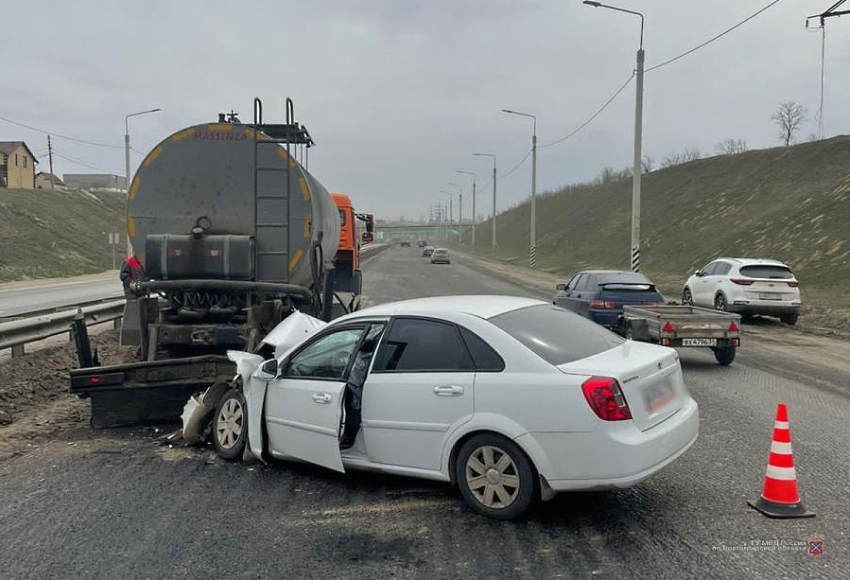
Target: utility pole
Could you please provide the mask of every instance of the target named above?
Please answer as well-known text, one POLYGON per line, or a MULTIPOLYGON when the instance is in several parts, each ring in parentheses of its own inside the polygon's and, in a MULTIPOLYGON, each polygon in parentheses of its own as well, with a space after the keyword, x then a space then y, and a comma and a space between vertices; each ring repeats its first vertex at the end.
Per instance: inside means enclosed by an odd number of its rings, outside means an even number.
POLYGON ((496 154, 480 153, 473 153, 474 156, 478 156, 493 157, 493 173, 492 177, 493 187, 493 198, 492 221, 492 230, 491 253, 495 258, 497 247, 496 225, 497 215, 497 210, 496 185, 497 181, 496 160, 496 154))
POLYGON ((456 173, 460 173, 465 174, 472 176, 473 185, 472 186, 472 231, 471 236, 472 250, 474 254, 475 248, 475 238, 476 216, 476 177, 474 172, 467 171, 461 170, 457 170, 456 173))
POLYGON ((50 174, 51 190, 55 189, 54 177, 53 160, 53 155, 52 148, 51 137, 48 133, 47 139, 48 143, 49 165, 50 174))

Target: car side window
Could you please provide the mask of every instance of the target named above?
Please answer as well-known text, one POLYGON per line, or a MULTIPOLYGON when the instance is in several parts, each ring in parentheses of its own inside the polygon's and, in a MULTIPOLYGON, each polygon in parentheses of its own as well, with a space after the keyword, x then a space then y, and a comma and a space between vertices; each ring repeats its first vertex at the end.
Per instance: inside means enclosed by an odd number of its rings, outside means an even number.
POLYGON ((731 269, 732 265, 724 262, 718 262, 712 275, 726 276, 731 269))
POLYGON ((441 372, 474 371, 474 364, 467 349, 462 341, 457 327, 451 324, 435 320, 411 318, 397 318, 393 322, 377 353, 372 372, 441 372))
POLYGON ((586 277, 586 274, 582 273, 572 279, 572 286, 568 290, 574 291, 580 289, 581 285, 586 277))
POLYGON ((282 376, 292 378, 304 378, 342 380, 352 355, 364 330, 363 326, 343 329, 319 337, 298 352, 290 359, 285 368, 282 376))
POLYGON ((707 266, 703 268, 703 275, 705 276, 709 276, 713 275, 718 265, 718 262, 712 262, 707 265, 707 266))
POLYGON ((467 347, 472 357, 476 370, 480 372, 499 372, 505 370, 505 365, 504 361, 496 351, 479 336, 465 328, 460 327, 460 332, 467 347))
POLYGON ((579 284, 577 290, 581 291, 585 291, 590 290, 593 286, 595 282, 595 275, 585 274, 579 284))

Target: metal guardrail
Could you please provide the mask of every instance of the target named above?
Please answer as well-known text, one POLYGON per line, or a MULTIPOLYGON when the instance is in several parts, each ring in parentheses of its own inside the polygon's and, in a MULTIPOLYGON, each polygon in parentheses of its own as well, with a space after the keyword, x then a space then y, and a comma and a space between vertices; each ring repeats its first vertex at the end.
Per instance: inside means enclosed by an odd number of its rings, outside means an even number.
POLYGON ((54 314, 70 310, 76 311, 77 308, 83 308, 123 299, 123 295, 119 292, 114 295, 110 296, 102 296, 98 298, 47 308, 40 308, 22 311, 7 315, 0 316, 0 324, 7 322, 47 315, 54 314))
POLYGON ((38 341, 70 331, 71 325, 77 313, 81 311, 86 321, 86 325, 90 326, 116 320, 122 317, 126 300, 121 299, 53 313, 0 323, 0 350, 11 348, 13 357, 24 354, 24 344, 38 341))

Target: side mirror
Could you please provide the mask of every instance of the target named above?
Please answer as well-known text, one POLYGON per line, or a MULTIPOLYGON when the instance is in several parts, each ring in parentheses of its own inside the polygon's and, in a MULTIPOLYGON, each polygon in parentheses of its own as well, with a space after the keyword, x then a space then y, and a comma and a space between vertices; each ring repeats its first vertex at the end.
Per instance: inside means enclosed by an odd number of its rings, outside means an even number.
POLYGON ((566 287, 565 284, 561 283, 556 285, 556 290, 563 291, 565 291, 566 287))
POLYGON ((278 370, 278 364, 276 359, 272 359, 263 363, 255 372, 253 376, 258 379, 267 382, 276 378, 278 370))

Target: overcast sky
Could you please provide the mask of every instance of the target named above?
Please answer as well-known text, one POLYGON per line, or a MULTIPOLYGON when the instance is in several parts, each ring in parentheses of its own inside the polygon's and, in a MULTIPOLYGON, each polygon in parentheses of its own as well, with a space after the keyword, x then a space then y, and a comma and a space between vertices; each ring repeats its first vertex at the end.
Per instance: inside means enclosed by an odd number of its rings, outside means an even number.
MULTIPOLYGON (((455 170, 475 171, 479 184, 478 214, 490 215, 492 160, 471 155, 474 151, 497 154, 499 176, 509 172, 531 148, 532 120, 499 112, 504 107, 537 115, 540 145, 564 137, 594 113, 631 75, 640 32, 638 17, 583 5, 580 0, 186 0, 163 2, 124 0, 31 0, 3 4, 4 65, 0 77, 0 116, 58 134, 116 146, 104 149, 54 137, 56 154, 112 173, 123 174, 124 115, 159 106, 163 112, 130 119, 132 147, 146 153, 160 140, 188 125, 215 120, 219 112, 235 110, 248 121, 254 95, 265 100, 267 120, 282 118, 284 97, 293 98, 297 119, 307 126, 318 144, 310 153, 310 170, 329 190, 350 193, 358 209, 383 216, 419 219, 455 182, 464 185, 464 215, 471 215, 471 179, 455 170)), ((804 28, 805 17, 826 10, 835 0, 784 0, 728 35, 689 56, 646 74, 643 150, 657 160, 688 147, 710 152, 726 138, 746 139, 751 149, 778 145, 771 114, 784 100, 802 103, 813 119, 819 107, 821 34, 804 28)), ((592 123, 574 137, 538 153, 538 192, 593 178, 605 166, 621 168, 632 163, 634 82, 592 123)), ((612 0, 613 5, 644 12, 647 68, 677 55, 739 22, 767 4, 770 0, 612 0)), ((824 125, 826 136, 850 133, 850 17, 827 20, 824 125)), ((498 182, 500 211, 530 195, 531 159, 498 182)), ((0 140, 25 140, 40 156, 39 170, 47 171, 46 136, 0 120, 0 140)), ((56 174, 96 172, 57 156, 56 174)), ((803 141, 818 128, 812 119, 799 132, 803 141)), ((133 171, 143 157, 133 153, 133 171)))

